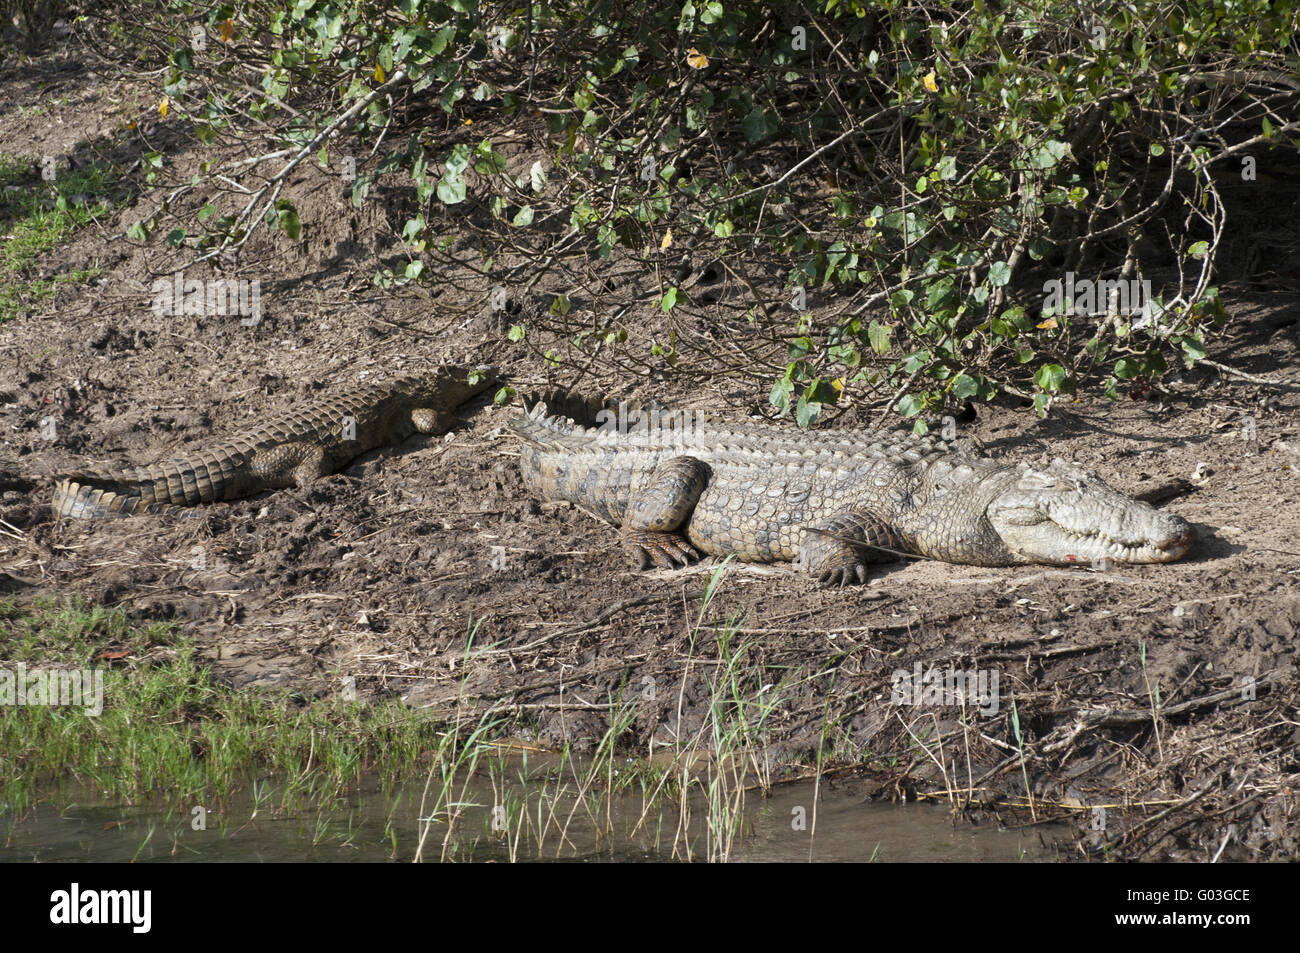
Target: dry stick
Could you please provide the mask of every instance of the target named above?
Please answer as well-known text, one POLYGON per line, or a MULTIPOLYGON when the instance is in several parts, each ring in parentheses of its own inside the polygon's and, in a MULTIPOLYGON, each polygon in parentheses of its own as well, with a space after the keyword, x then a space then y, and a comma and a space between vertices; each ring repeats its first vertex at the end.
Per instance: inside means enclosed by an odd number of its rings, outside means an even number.
POLYGON ((195 264, 214 257, 226 250, 231 244, 231 236, 243 223, 252 222, 243 238, 234 246, 235 250, 241 248, 252 234, 260 217, 253 214, 254 209, 268 190, 274 189, 271 199, 262 214, 272 206, 288 176, 304 158, 313 152, 320 143, 353 118, 379 96, 407 79, 407 72, 400 68, 389 80, 374 89, 339 116, 296 153, 292 159, 257 191, 236 220, 227 236, 212 250, 195 260, 195 264))
POLYGON ((1224 373, 1259 385, 1289 389, 1295 389, 1300 388, 1295 382, 1273 379, 1247 373, 1209 359, 1202 359, 1196 363, 1212 367, 1224 373))
POLYGON ((734 201, 756 193, 769 191, 786 181, 797 171, 811 162, 816 158, 841 142, 855 134, 869 122, 881 115, 888 110, 881 110, 872 116, 862 120, 853 127, 823 146, 815 150, 802 160, 794 165, 783 175, 769 183, 748 190, 737 195, 727 197, 727 201, 734 201))
POLYGON ((1119 843, 1122 845, 1130 843, 1149 827, 1153 825, 1182 808, 1188 807, 1209 793, 1213 784, 1213 779, 1195 793, 1153 816, 1137 824, 1121 835, 1119 843))
MULTIPOLYGON (((1068 736, 1058 741, 1045 744, 1042 749, 1044 754, 1056 752, 1068 747, 1082 734, 1095 728, 1133 726, 1150 722, 1151 711, 1100 709, 1080 713, 1074 728, 1068 736)), ((1240 686, 1189 700, 1160 710, 1165 719, 1185 712, 1240 698, 1242 690, 1240 686)), ((1276 672, 1271 672, 1255 682, 1256 689, 1271 685, 1281 680, 1276 672)))
MULTIPOLYGON (((1151 715, 1150 711, 1127 710, 1095 710, 1081 713, 1079 719, 1084 729, 1095 727, 1114 727, 1145 723, 1150 720, 1151 715)), ((1182 713, 1233 699, 1241 700, 1242 688, 1238 686, 1183 702, 1160 710, 1161 715, 1167 719, 1182 713)), ((1280 681, 1278 673, 1271 672, 1255 681, 1254 688, 1260 688, 1271 685, 1280 681)))
POLYGON ((507 655, 528 651, 564 636, 578 634, 601 624, 626 609, 647 603, 664 601, 667 597, 642 596, 623 601, 600 613, 590 620, 571 627, 559 630, 521 646, 496 649, 489 649, 474 653, 470 658, 474 660, 492 656, 507 655))

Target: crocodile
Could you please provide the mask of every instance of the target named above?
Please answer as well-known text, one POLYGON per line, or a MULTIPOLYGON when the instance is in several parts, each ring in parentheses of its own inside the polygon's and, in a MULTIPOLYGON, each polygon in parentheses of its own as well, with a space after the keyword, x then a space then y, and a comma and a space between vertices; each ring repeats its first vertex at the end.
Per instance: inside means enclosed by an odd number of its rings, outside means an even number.
POLYGON ((705 554, 754 562, 792 561, 825 585, 866 582, 869 565, 909 556, 982 566, 1160 563, 1180 559, 1196 541, 1197 533, 1187 521, 1113 489, 1092 472, 1059 459, 1043 467, 968 454, 944 439, 846 429, 794 430, 771 422, 717 423, 657 405, 635 406, 562 394, 525 398, 524 409, 507 426, 520 440, 524 484, 547 501, 568 501, 621 529, 622 544, 638 568, 683 566, 705 554))
POLYGON ((187 452, 166 463, 107 471, 84 470, 57 475, 52 506, 57 517, 86 518, 155 514, 211 502, 233 500, 277 488, 306 486, 371 450, 399 443, 416 433, 440 433, 452 427, 454 408, 494 384, 497 376, 491 367, 472 369, 446 365, 424 373, 386 382, 362 385, 237 434, 209 449, 187 452))

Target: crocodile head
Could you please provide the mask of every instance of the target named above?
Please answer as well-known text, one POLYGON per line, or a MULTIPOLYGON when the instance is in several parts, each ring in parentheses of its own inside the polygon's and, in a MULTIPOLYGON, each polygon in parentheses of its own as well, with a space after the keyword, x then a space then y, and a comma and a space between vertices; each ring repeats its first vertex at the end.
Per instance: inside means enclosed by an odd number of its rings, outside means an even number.
POLYGON ((1055 564, 1085 564, 1109 560, 1117 564, 1170 562, 1181 558, 1196 540, 1196 532, 1187 521, 1115 491, 1095 474, 1058 459, 1045 469, 1022 468, 1018 480, 994 498, 987 509, 988 519, 1011 553, 1027 562, 1055 564))

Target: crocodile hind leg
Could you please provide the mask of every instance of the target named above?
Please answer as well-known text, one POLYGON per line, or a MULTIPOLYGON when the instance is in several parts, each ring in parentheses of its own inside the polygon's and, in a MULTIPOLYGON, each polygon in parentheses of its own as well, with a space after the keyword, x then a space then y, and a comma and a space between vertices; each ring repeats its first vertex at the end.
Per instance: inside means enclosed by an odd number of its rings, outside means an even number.
POLYGON ((647 486, 632 496, 623 521, 623 544, 639 569, 646 569, 653 563, 661 568, 673 568, 699 558, 699 554, 680 533, 708 482, 709 468, 701 461, 691 456, 679 456, 662 461, 655 469, 647 486))
POLYGON ((795 564, 816 576, 822 585, 843 587, 852 580, 863 584, 867 579, 867 565, 895 561, 903 547, 902 539, 885 520, 872 512, 855 512, 835 517, 805 526, 795 564))

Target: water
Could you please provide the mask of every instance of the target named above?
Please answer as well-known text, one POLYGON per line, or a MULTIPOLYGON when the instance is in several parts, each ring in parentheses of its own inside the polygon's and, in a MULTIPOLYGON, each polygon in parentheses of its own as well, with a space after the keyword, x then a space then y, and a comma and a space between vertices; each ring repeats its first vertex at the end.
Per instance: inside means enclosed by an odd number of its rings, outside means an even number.
POLYGON ((419 819, 433 813, 430 799, 421 813, 422 782, 385 798, 372 783, 325 809, 278 810, 247 795, 204 811, 153 805, 112 805, 65 794, 60 806, 44 803, 20 820, 0 819, 0 861, 277 862, 379 862, 451 859, 465 861, 637 861, 726 859, 743 862, 941 861, 954 862, 1053 860, 1064 854, 1072 833, 1066 825, 1000 831, 992 819, 976 825, 952 815, 944 805, 871 803, 864 800, 864 784, 849 782, 821 786, 814 819, 812 781, 777 785, 770 798, 749 790, 738 816, 721 810, 711 821, 708 800, 697 791, 682 804, 679 798, 647 809, 641 795, 577 795, 572 785, 536 784, 508 786, 478 777, 464 787, 458 782, 451 798, 466 805, 450 838, 444 811, 429 825, 419 819))

